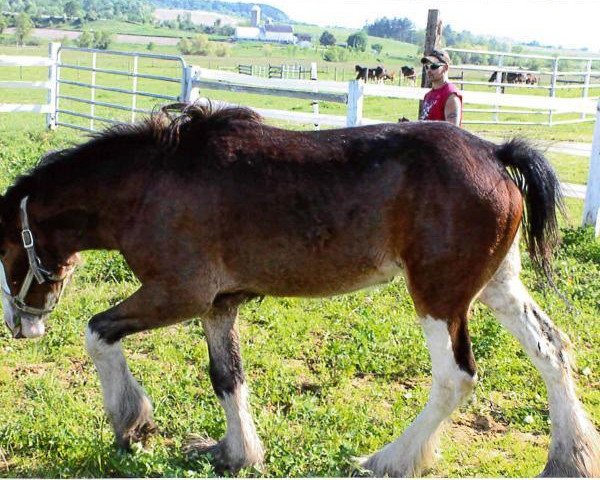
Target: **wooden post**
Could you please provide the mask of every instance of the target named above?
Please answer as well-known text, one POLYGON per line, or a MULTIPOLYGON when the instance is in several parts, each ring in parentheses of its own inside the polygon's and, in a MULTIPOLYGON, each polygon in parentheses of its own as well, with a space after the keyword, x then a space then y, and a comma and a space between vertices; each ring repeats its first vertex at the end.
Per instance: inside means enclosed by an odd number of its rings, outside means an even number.
POLYGON ((59 89, 58 77, 59 50, 62 44, 54 42, 49 44, 49 58, 51 62, 49 67, 48 80, 49 85, 47 99, 50 110, 46 116, 46 124, 48 129, 54 129, 57 127, 58 115, 58 87, 59 89))
POLYGON ((363 100, 364 96, 363 89, 364 91, 364 83, 360 80, 351 80, 348 84, 347 116, 347 127, 360 126, 362 122, 363 100))
MULTIPOLYGON (((439 17, 439 10, 433 9, 428 10, 428 20, 426 30, 424 49, 424 53, 435 49, 439 49, 442 33, 442 23, 439 17)), ((421 88, 430 88, 425 69, 422 67, 421 88)), ((421 118, 423 101, 421 100, 419 104, 418 118, 421 118)))
POLYGON ((600 229, 599 225, 600 219, 600 98, 597 103, 596 116, 596 121, 594 131, 590 161, 589 177, 587 183, 583 220, 583 225, 596 225, 596 236, 600 236, 600 229))

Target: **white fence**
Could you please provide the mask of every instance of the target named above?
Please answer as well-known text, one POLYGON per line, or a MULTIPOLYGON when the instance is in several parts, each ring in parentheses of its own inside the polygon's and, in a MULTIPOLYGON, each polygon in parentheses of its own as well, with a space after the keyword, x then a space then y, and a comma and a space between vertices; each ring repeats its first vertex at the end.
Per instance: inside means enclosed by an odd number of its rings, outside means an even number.
POLYGON ((35 82, 21 81, 0 81, 0 88, 39 89, 43 89, 47 91, 47 104, 4 104, 0 103, 0 113, 13 112, 25 112, 46 113, 47 125, 51 127, 55 126, 56 110, 56 100, 58 52, 59 44, 52 42, 49 46, 49 53, 48 57, 29 57, 0 55, 0 67, 48 67, 48 80, 35 82))
MULTIPOLYGON (((505 89, 512 88, 547 91, 549 97, 554 98, 562 90, 581 89, 581 98, 585 99, 590 98, 590 88, 600 88, 600 57, 579 57, 535 55, 479 50, 449 48, 445 50, 464 56, 478 56, 481 60, 486 59, 496 62, 488 65, 452 64, 453 72, 462 71, 464 76, 464 72, 477 72, 490 75, 494 72, 498 72, 496 81, 468 80, 462 79, 457 81, 463 91, 468 86, 485 86, 493 89, 497 93, 504 93, 505 89), (508 83, 504 81, 502 73, 520 74, 525 75, 530 74, 535 76, 537 81, 531 84, 521 83, 508 83), (514 64, 521 62, 547 63, 547 68, 542 67, 530 68, 514 64), (561 70, 561 66, 568 63, 570 68, 573 63, 580 65, 581 70, 561 70)), ((568 123, 578 123, 588 121, 594 121, 594 117, 588 117, 585 113, 581 112, 579 119, 557 120, 553 116, 555 112, 551 110, 539 109, 531 109, 527 111, 509 111, 501 109, 501 105, 494 105, 494 109, 465 109, 465 112, 478 113, 493 113, 493 119, 489 121, 475 120, 468 120, 463 123, 481 124, 483 123, 531 125, 536 124, 549 126, 568 123), (532 122, 528 121, 500 121, 498 115, 520 113, 530 115, 547 115, 547 121, 532 122)))
MULTIPOLYGON (((149 112, 136 106, 136 97, 142 96, 171 101, 194 101, 206 91, 222 90, 305 99, 313 104, 313 112, 296 112, 259 108, 254 108, 266 118, 311 124, 341 127, 382 123, 382 120, 363 118, 363 106, 365 97, 378 97, 421 100, 427 90, 422 88, 366 84, 361 81, 342 82, 310 80, 267 79, 234 73, 187 66, 181 57, 159 56, 121 52, 107 52, 82 49, 69 49, 92 54, 94 60, 90 68, 61 63, 59 44, 51 44, 49 58, 13 57, 0 56, 0 65, 25 65, 48 66, 48 82, 0 82, 0 87, 44 88, 48 90, 48 104, 41 105, 0 104, 0 112, 16 112, 25 111, 46 113, 49 127, 60 125, 91 131, 95 130, 94 122, 117 123, 115 119, 96 115, 94 109, 97 105, 131 113, 130 121, 135 119, 135 114, 149 112), (167 58, 182 63, 181 78, 143 74, 136 71, 137 59, 141 57, 167 58), (135 59, 133 72, 100 69, 95 66, 96 56, 103 54, 129 55, 135 59), (172 96, 137 90, 137 81, 140 77, 179 83, 179 96, 172 96), (116 88, 105 85, 97 85, 94 81, 96 73, 132 77, 131 89, 116 88), (126 105, 104 102, 98 102, 95 98, 95 91, 116 92, 129 95, 132 101, 126 105), (91 71, 93 80, 89 83, 61 79, 60 72, 62 68, 91 71), (319 114, 317 104, 321 101, 334 102, 346 105, 346 116, 319 114), (59 85, 71 85, 88 89, 89 98, 60 95, 59 85), (67 100, 89 105, 89 113, 61 108, 60 100, 67 100), (60 119, 58 115, 71 115, 89 120, 89 127, 77 126, 60 119)), ((473 91, 463 91, 463 104, 469 104, 532 109, 543 109, 554 113, 567 112, 595 116, 596 124, 585 204, 584 223, 593 223, 599 218, 600 196, 600 108, 596 101, 588 98, 566 98, 531 96, 473 91)))
POLYGON ((50 43, 48 57, 14 56, 0 55, 0 67, 48 67, 48 81, 42 82, 10 81, 0 81, 0 88, 15 88, 24 89, 39 88, 47 90, 47 104, 14 104, 0 103, 0 112, 29 112, 46 113, 47 124, 48 128, 55 128, 59 125, 86 131, 95 131, 96 122, 107 124, 120 123, 117 119, 98 116, 95 111, 97 106, 130 113, 127 120, 134 121, 137 113, 145 114, 150 113, 151 109, 138 108, 138 97, 152 98, 158 101, 183 101, 187 88, 185 75, 186 63, 182 56, 158 55, 152 54, 64 47, 57 43, 50 43), (141 58, 170 61, 179 66, 177 77, 144 73, 138 69, 138 63, 141 58), (141 79, 147 79, 178 84, 177 95, 168 95, 157 92, 140 90, 137 83, 141 79), (101 68, 97 66, 97 59, 107 56, 116 56, 129 58, 132 62, 132 71, 101 68), (109 85, 101 84, 96 81, 97 73, 114 78, 128 78, 132 81, 129 88, 119 88, 109 85), (111 92, 125 95, 130 98, 126 105, 99 101, 95 98, 98 92, 111 92), (62 56, 65 51, 71 51, 81 55, 90 55, 91 66, 64 62, 62 56), (63 78, 62 73, 67 71, 90 72, 91 80, 87 82, 63 78), (71 104, 84 104, 88 106, 87 112, 62 106, 60 101, 67 101, 71 104), (85 93, 72 94, 68 95, 61 93, 61 85, 76 87, 85 93), (85 120, 88 125, 78 125, 71 122, 74 117, 85 120))

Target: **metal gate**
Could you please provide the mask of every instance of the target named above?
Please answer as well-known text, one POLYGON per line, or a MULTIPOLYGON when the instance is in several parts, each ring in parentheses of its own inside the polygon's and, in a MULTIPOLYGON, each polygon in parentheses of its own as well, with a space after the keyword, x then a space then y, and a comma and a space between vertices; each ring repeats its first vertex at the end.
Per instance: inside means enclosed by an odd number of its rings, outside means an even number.
POLYGON ((185 61, 182 56, 162 55, 144 53, 100 50, 59 46, 56 78, 54 127, 59 125, 85 131, 93 132, 110 124, 136 121, 136 114, 147 114, 157 109, 162 103, 183 101, 189 88, 186 74, 187 68, 185 61))

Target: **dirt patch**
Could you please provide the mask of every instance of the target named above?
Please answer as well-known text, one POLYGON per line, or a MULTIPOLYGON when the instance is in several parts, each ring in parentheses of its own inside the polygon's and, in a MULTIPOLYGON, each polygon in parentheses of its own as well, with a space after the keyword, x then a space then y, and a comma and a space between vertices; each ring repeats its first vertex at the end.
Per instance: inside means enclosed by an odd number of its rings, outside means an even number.
POLYGON ((20 379, 24 377, 32 376, 36 376, 43 375, 48 369, 48 364, 29 364, 27 365, 19 365, 12 368, 12 376, 16 379, 20 379))

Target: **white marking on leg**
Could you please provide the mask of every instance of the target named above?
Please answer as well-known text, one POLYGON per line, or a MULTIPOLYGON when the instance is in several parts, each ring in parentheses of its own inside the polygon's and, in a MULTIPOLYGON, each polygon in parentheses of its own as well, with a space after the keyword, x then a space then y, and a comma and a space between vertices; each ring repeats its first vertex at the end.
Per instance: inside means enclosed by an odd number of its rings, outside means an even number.
POLYGON ((245 383, 238 386, 232 394, 225 393, 219 400, 225 411, 227 422, 227 430, 223 441, 232 459, 238 459, 243 460, 244 466, 251 465, 258 465, 262 464, 264 457, 264 453, 262 444, 257 434, 248 403, 248 390, 245 383))
POLYGON ((433 382, 428 401, 424 409, 400 437, 369 458, 364 466, 378 476, 407 476, 412 477, 418 475, 434 461, 435 457, 440 427, 443 422, 452 412, 472 391, 476 378, 461 370, 456 363, 446 322, 434 319, 428 316, 421 320, 431 358, 433 382))
POLYGON ((88 326, 86 334, 86 348, 94 363, 98 373, 103 393, 104 403, 107 414, 113 425, 118 441, 120 441, 120 435, 126 434, 128 429, 130 429, 152 419, 152 405, 142 388, 131 374, 122 351, 120 342, 109 344, 100 338, 96 332, 91 331, 88 326))
POLYGON ((494 311, 500 321, 519 341, 542 376, 547 387, 552 428, 552 442, 547 466, 544 473, 553 476, 600 476, 600 437, 591 423, 577 397, 572 376, 568 349, 570 345, 568 338, 554 326, 552 322, 531 297, 518 277, 521 269, 519 250, 517 238, 499 269, 482 293, 480 299, 494 311))

